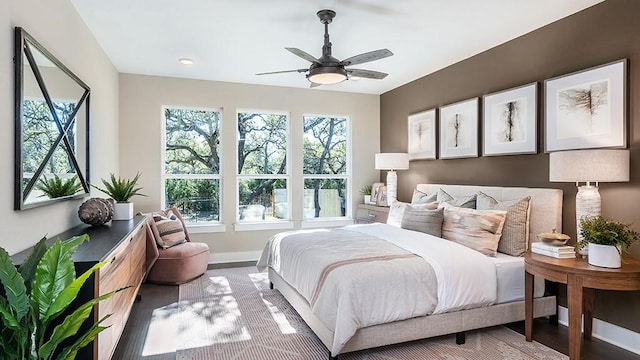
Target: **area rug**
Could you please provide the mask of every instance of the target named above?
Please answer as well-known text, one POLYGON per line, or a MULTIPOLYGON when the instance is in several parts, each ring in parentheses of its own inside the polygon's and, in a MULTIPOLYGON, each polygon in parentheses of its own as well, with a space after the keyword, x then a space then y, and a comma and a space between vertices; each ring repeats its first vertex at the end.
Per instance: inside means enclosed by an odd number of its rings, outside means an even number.
MULTIPOLYGON (((330 353, 278 291, 269 289, 267 274, 261 273, 254 267, 208 270, 202 277, 179 287, 179 324, 177 329, 172 329, 167 333, 176 334, 178 347, 176 359, 274 360, 297 359, 328 359, 330 353)), ((467 332, 465 345, 455 345, 455 334, 339 355, 339 360, 372 359, 476 359, 481 360, 510 359, 568 359, 568 357, 537 342, 526 342, 523 335, 502 326, 467 332)))

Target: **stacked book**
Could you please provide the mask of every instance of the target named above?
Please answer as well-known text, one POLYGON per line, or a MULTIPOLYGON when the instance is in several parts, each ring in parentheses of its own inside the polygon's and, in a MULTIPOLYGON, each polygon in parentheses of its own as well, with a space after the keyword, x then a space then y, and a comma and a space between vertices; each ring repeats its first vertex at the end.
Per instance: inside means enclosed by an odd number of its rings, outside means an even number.
POLYGON ((565 245, 561 246, 551 245, 540 242, 533 242, 531 245, 531 252, 538 254, 548 256, 556 258, 575 258, 575 250, 573 246, 567 246, 565 245))

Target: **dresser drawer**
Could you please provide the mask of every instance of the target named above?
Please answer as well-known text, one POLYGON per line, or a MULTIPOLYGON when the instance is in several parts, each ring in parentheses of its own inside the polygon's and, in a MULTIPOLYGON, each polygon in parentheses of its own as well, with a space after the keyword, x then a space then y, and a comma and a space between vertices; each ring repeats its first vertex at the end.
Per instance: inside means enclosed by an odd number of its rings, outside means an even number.
POLYGON ((369 205, 364 205, 362 204, 358 206, 356 217, 356 223, 371 223, 375 222, 386 223, 388 215, 389 208, 385 207, 380 207, 369 205))

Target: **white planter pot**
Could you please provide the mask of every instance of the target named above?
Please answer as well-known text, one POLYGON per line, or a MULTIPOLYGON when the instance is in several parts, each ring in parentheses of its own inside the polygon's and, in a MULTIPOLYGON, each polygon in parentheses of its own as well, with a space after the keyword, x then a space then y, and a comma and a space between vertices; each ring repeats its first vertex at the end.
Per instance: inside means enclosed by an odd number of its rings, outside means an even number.
POLYGON ((114 203, 114 209, 113 220, 128 220, 133 218, 133 214, 134 208, 133 203, 130 202, 126 203, 116 203, 118 202, 114 203))
POLYGON ((611 268, 617 268, 621 267, 621 258, 620 254, 615 246, 594 244, 589 242, 588 247, 588 260, 589 264, 596 266, 611 268))
POLYGON ((370 195, 363 195, 363 203, 365 204, 369 204, 370 202, 370 195))

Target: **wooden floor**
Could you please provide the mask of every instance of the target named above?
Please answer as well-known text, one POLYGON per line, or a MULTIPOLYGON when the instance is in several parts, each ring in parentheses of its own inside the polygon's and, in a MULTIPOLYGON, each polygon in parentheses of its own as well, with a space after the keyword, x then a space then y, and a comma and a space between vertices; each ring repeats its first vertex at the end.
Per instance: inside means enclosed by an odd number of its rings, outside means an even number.
MULTIPOLYGON (((171 339, 162 338, 162 333, 155 329, 154 336, 160 337, 154 340, 156 344, 164 342, 164 351, 155 350, 148 345, 154 343, 147 338, 152 317, 168 317, 172 311, 177 311, 178 293, 178 287, 147 284, 143 284, 140 291, 143 300, 134 304, 123 334, 112 359, 175 360, 175 352, 170 350, 172 344, 167 344, 171 339)), ((568 328, 562 325, 555 326, 550 324, 544 319, 535 319, 533 339, 564 354, 568 354, 568 328)), ((583 341, 582 348, 582 360, 599 360, 603 359, 622 360, 640 360, 640 356, 595 338, 590 341, 583 341)), ((524 334, 524 321, 507 325, 512 329, 524 334)))

